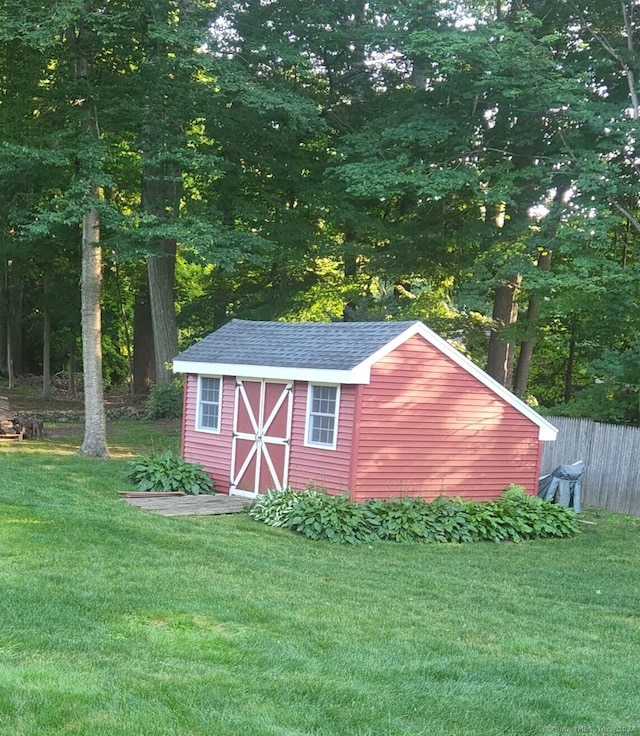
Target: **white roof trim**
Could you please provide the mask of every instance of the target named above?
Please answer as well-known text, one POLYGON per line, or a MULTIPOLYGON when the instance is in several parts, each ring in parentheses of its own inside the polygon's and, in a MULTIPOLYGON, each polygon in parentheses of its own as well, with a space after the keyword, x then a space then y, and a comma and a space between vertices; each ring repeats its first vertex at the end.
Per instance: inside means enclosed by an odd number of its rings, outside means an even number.
POLYGON ((397 337, 353 369, 355 371, 367 371, 370 375, 370 369, 372 365, 387 355, 411 337, 418 334, 500 397, 539 427, 539 441, 555 441, 558 429, 527 404, 493 378, 449 343, 420 322, 416 322, 397 337))
POLYGON ((539 427, 539 441, 555 441, 558 429, 450 344, 420 322, 415 322, 395 338, 350 370, 340 370, 230 364, 174 360, 173 372, 214 375, 250 376, 255 378, 320 382, 335 384, 369 384, 371 367, 411 337, 418 334, 497 395, 539 427))
POLYGON ((301 381, 320 382, 330 384, 360 384, 369 382, 370 374, 370 368, 357 370, 361 367, 350 370, 343 370, 253 365, 182 361, 174 360, 173 365, 173 371, 177 373, 188 373, 202 375, 216 375, 239 376, 261 379, 271 379, 283 381, 301 381))

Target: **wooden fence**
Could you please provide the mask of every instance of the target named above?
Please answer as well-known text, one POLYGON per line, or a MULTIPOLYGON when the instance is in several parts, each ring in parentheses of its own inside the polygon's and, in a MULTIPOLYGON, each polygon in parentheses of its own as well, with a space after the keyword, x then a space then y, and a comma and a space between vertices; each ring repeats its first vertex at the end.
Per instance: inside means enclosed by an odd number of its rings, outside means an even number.
POLYGON ((560 417, 548 417, 550 421, 559 429, 557 441, 543 443, 542 475, 552 472, 558 466, 583 460, 587 466, 582 479, 582 502, 587 505, 627 514, 640 515, 640 428, 599 423, 591 420, 560 417))

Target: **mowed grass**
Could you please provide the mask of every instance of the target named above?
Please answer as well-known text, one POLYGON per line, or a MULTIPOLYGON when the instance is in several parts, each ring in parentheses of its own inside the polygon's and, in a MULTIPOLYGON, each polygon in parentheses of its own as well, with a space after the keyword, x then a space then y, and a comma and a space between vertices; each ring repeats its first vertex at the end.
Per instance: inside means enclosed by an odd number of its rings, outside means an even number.
POLYGON ((110 444, 116 459, 101 461, 75 456, 81 437, 0 445, 0 734, 14 736, 87 735, 104 736, 361 736, 466 735, 572 733, 640 733, 640 520, 625 517, 585 515, 593 521, 577 539, 506 544, 411 546, 384 544, 352 547, 313 542, 254 523, 246 515, 165 518, 128 506, 120 498, 127 456, 178 446, 177 429, 142 422, 113 425, 110 444))

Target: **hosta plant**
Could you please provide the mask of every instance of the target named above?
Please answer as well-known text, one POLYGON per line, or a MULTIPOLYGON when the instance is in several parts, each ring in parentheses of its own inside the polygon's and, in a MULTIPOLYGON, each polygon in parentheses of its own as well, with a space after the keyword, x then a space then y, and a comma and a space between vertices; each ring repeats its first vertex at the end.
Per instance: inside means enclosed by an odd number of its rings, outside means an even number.
POLYGON ((180 491, 195 495, 214 492, 214 483, 201 465, 187 462, 180 456, 167 451, 161 454, 154 454, 142 457, 130 462, 127 476, 133 483, 139 491, 160 492, 176 492, 180 491))
POLYGON ((453 543, 487 541, 519 541, 549 537, 566 537, 578 533, 578 525, 573 511, 526 494, 521 486, 509 486, 497 500, 485 502, 475 502, 442 496, 430 502, 417 498, 396 498, 389 501, 376 499, 360 503, 351 502, 346 495, 329 495, 324 489, 312 488, 299 492, 290 490, 272 491, 259 497, 250 511, 252 518, 272 526, 277 526, 295 531, 311 539, 352 543, 382 541, 436 543, 453 543))
POLYGON ((302 494, 290 488, 286 488, 282 490, 269 490, 265 495, 260 495, 249 510, 249 514, 253 519, 274 527, 288 527, 290 518, 302 494))

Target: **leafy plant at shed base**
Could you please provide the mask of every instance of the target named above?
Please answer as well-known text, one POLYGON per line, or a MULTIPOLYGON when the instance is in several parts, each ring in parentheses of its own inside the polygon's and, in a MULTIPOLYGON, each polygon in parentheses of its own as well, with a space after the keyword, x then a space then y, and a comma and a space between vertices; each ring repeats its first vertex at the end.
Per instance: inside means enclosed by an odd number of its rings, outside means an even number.
POLYGON ((261 522, 273 527, 286 527, 293 511, 300 498, 300 493, 290 488, 286 488, 280 491, 276 490, 270 490, 259 498, 250 509, 250 514, 253 519, 261 522))
POLYGON ((324 489, 312 487, 302 492, 286 489, 282 491, 270 491, 258 499, 249 511, 251 517, 268 525, 290 529, 312 539, 355 543, 381 541, 437 543, 455 543, 485 541, 519 541, 549 537, 567 537, 578 533, 578 525, 573 511, 526 494, 521 486, 509 486, 496 501, 476 502, 441 496, 430 503, 420 498, 397 498, 390 501, 375 499, 360 503, 351 502, 346 495, 330 495, 324 489))
POLYGON ((187 462, 180 456, 168 451, 160 454, 153 454, 139 458, 129 463, 128 477, 140 491, 159 492, 174 492, 181 491, 195 495, 203 493, 212 493, 214 489, 213 481, 201 465, 187 462))
POLYGON ((379 537, 376 531, 377 520, 367 504, 349 502, 347 495, 328 495, 324 489, 312 487, 306 490, 295 505, 287 523, 287 528, 300 533, 311 539, 317 540, 324 539, 351 543, 376 541, 379 537))

